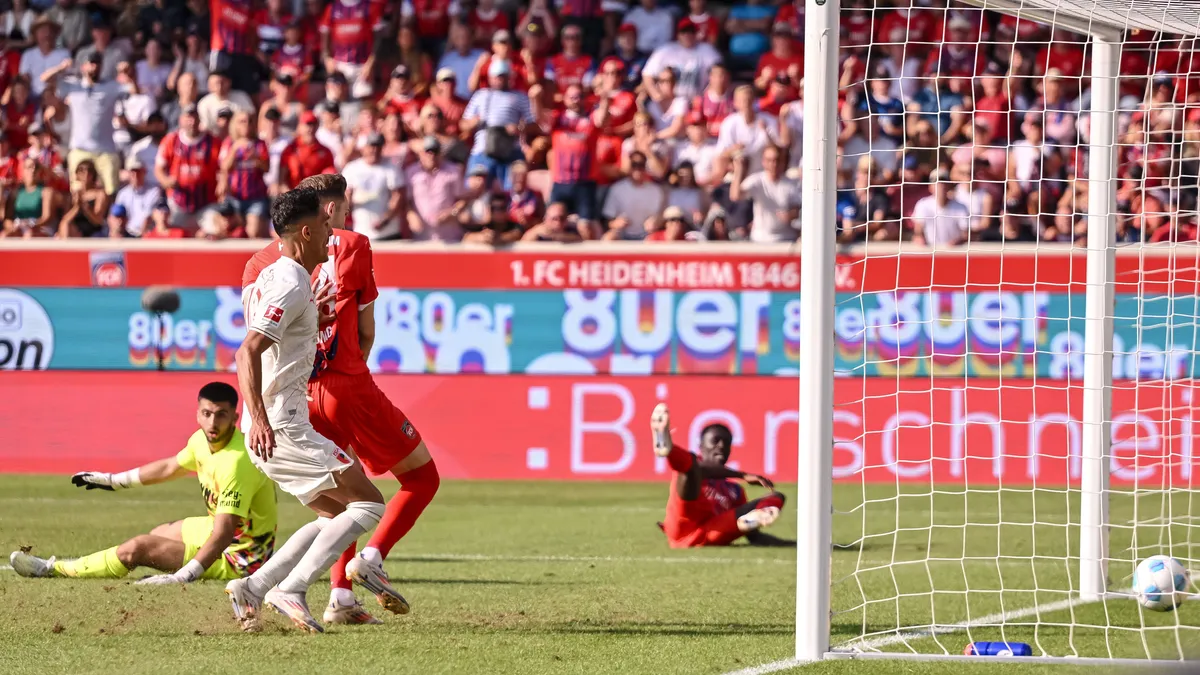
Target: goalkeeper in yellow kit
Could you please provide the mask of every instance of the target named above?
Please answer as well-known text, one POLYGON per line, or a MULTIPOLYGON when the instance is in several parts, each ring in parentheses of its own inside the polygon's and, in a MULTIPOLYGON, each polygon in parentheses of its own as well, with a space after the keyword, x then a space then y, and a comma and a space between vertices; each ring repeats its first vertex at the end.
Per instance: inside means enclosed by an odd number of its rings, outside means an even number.
POLYGON ((213 382, 199 390, 197 420, 201 428, 190 437, 185 448, 175 455, 122 473, 83 472, 71 477, 74 485, 88 489, 119 490, 165 482, 196 471, 209 515, 167 523, 114 547, 72 560, 41 559, 23 550, 11 553, 10 560, 14 572, 26 577, 123 578, 139 565, 167 572, 138 582, 142 584, 186 583, 199 579, 231 580, 252 574, 273 553, 277 520, 277 509, 274 484, 251 463, 242 432, 237 428, 238 392, 227 383, 213 382))

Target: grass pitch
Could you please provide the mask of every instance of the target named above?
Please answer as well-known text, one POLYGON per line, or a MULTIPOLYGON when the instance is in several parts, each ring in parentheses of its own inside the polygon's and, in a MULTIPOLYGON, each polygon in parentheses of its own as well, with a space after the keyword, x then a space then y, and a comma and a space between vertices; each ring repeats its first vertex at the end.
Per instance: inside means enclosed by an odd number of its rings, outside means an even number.
MULTIPOLYGON (((671 552, 654 524, 661 517, 667 487, 647 484, 447 482, 413 532, 393 551, 386 568, 414 608, 409 617, 384 616, 384 626, 331 628, 324 636, 304 636, 270 613, 263 635, 237 633, 220 583, 203 582, 176 588, 133 587, 142 570, 121 581, 27 580, 0 570, 0 673, 289 673, 721 673, 786 658, 792 653, 795 588, 794 550, 741 547, 671 552)), ((1066 524, 1077 509, 1062 493, 1012 491, 974 494, 905 492, 900 498, 892 487, 838 486, 835 523, 833 643, 844 643, 866 633, 876 649, 958 653, 969 639, 1001 639, 1000 630, 989 628, 895 641, 898 611, 909 626, 936 621, 945 624, 1062 600, 1075 572, 1065 559, 1074 546, 1066 524)), ((115 494, 74 489, 64 477, 0 476, 0 552, 31 544, 38 555, 74 556, 117 544, 160 523, 200 513, 203 505, 191 480, 115 494)), ((1171 614, 1142 614, 1127 600, 1029 616, 1002 637, 1033 642, 1051 654, 1137 656, 1197 653, 1200 601, 1171 614), (1079 628, 1090 623, 1108 630, 1079 628)), ((1082 672, 1069 666, 838 661, 796 669, 808 673, 1003 673, 1082 672)), ((310 517, 295 501, 281 494, 281 538, 310 517)), ((1138 549, 1153 549, 1166 534, 1178 540, 1189 532, 1159 527, 1138 530, 1138 549)), ((1113 499, 1114 523, 1129 520, 1132 500, 1113 499)), ((1116 528, 1112 551, 1128 549, 1134 529, 1116 528)), ((315 614, 327 598, 328 584, 320 583, 309 594, 315 614)), ((774 531, 792 537, 797 526, 789 509, 774 531)))

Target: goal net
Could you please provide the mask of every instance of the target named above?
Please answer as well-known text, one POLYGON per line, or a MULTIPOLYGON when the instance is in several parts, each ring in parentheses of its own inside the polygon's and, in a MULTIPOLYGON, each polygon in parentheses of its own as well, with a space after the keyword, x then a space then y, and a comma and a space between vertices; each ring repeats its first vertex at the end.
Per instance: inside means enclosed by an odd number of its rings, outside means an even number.
MULTIPOLYGON (((1149 610, 1135 596, 1132 577, 1139 561, 1160 553, 1200 572, 1200 391, 1195 387, 1200 255, 1196 246, 1200 123, 1200 2, 1027 0, 970 5, 934 0, 843 0, 838 16, 835 195, 837 253, 832 327, 821 333, 833 340, 832 505, 828 646, 833 655, 961 655, 970 642, 1028 643, 1035 658, 1200 659, 1200 599, 1169 612, 1149 610)), ((819 123, 809 103, 805 125, 819 123)), ((816 457, 801 447, 801 466, 816 457)))

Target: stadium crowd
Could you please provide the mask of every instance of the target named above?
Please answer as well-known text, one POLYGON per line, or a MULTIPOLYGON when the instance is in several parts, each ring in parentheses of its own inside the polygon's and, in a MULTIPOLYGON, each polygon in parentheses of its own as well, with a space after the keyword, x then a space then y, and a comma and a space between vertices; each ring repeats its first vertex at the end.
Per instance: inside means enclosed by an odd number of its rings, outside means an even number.
MULTIPOLYGON (((350 186, 352 228, 373 238, 481 242, 614 240, 790 242, 799 237, 804 1, 735 0, 732 6, 710 7, 707 1, 535 0, 518 7, 487 0, 304 0, 292 8, 280 0, 6 0, 11 6, 0 15, 0 179, 4 237, 269 237, 268 200, 308 175, 340 170, 350 186)), ((841 242, 900 240, 943 246, 975 241, 1078 241, 1086 232, 1089 54, 1084 37, 1038 23, 932 0, 845 0, 842 12, 837 226, 841 242)), ((1194 240, 1200 133, 1200 67, 1192 42, 1131 30, 1121 59, 1118 221, 1120 241, 1194 240)))

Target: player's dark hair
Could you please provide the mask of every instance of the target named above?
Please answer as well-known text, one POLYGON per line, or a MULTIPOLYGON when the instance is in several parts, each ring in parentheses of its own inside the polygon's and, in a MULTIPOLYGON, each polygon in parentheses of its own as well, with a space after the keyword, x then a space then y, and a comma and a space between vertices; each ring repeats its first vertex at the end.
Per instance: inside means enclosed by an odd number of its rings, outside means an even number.
POLYGON ((293 233, 304 220, 316 217, 321 213, 320 204, 320 196, 316 190, 309 188, 297 188, 281 194, 277 197, 271 207, 271 217, 275 231, 281 236, 293 233))
POLYGON ((236 409, 239 399, 237 390, 232 386, 224 382, 212 382, 203 386, 200 390, 198 396, 198 400, 206 400, 215 403, 226 403, 236 409))
POLYGON ((721 423, 711 423, 703 428, 701 432, 701 437, 712 431, 721 433, 727 437, 732 441, 733 435, 729 427, 721 423))
POLYGON ((297 188, 309 188, 317 191, 322 200, 345 200, 348 185, 345 178, 342 174, 334 174, 319 174, 307 177, 298 184, 297 188))

